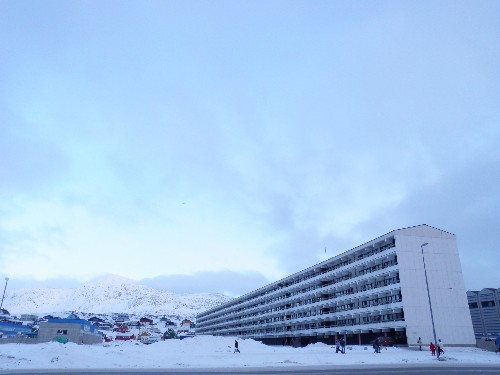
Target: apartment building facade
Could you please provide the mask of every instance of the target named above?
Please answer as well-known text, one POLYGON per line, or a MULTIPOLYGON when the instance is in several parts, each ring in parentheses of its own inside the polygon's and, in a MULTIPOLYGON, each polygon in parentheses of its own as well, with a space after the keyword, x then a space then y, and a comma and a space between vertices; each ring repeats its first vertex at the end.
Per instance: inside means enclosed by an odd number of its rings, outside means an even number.
POLYGON ((492 337, 500 336, 500 289, 490 288, 485 288, 479 291, 467 291, 467 297, 475 336, 479 338, 483 337, 494 336, 492 337))
POLYGON ((390 336, 400 344, 415 345, 420 336, 425 343, 434 341, 432 319, 437 337, 448 345, 476 345, 466 295, 455 235, 426 225, 395 230, 341 254, 242 296, 230 302, 197 315, 197 334, 205 334, 257 339, 270 344, 285 344, 304 345, 318 341, 332 343, 339 336, 346 337, 348 344, 367 344, 376 336, 390 336))

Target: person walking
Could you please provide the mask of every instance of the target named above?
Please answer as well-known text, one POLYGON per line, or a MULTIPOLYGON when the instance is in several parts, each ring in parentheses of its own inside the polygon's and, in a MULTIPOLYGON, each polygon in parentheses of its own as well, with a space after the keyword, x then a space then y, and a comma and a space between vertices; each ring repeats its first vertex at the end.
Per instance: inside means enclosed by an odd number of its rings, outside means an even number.
POLYGON ((497 355, 500 351, 500 336, 497 336, 495 341, 496 349, 496 350, 497 355))
POLYGON ((240 353, 239 346, 239 344, 237 340, 235 340, 235 345, 234 343, 235 350, 234 348, 234 353, 240 353))
POLYGON ((337 354, 340 350, 341 352, 340 347, 340 343, 339 339, 336 339, 335 343, 336 347, 336 352, 337 354))
POLYGON ((444 354, 444 345, 440 338, 438 341, 437 347, 439 355, 440 354, 444 354))
POLYGON ((378 338, 377 337, 374 341, 373 347, 374 349, 374 353, 380 353, 380 342, 378 338))
POLYGON ((436 354, 436 348, 433 342, 431 342, 429 346, 431 353, 432 356, 435 356, 436 354))
POLYGON ((419 346, 419 350, 422 351, 422 340, 420 336, 417 341, 417 343, 419 346))

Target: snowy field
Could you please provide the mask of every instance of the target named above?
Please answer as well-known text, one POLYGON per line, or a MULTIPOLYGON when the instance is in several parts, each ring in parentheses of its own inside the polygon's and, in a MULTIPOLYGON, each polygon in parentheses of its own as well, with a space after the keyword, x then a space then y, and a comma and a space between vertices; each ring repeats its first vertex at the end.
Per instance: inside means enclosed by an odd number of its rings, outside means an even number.
MULTIPOLYGON (((233 353, 234 338, 202 336, 181 340, 169 340, 147 345, 136 342, 114 342, 96 345, 61 344, 54 342, 39 344, 0 344, 0 370, 15 369, 99 369, 140 368, 213 368, 335 365, 406 364, 441 364, 428 352, 405 348, 383 348, 381 354, 374 354, 372 348, 367 346, 348 346, 345 355, 337 354, 332 346, 321 344, 310 345, 304 348, 296 348, 280 346, 267 346, 253 340, 239 340, 241 354, 233 353)), ((445 348, 444 363, 455 364, 473 364, 500 365, 500 354, 473 348, 450 348, 445 348)))

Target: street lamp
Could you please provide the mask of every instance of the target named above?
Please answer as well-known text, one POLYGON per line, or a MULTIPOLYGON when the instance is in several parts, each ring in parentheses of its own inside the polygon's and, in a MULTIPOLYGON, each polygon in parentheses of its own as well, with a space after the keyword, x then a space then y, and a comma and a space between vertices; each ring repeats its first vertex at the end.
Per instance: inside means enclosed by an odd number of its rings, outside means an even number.
POLYGON ((421 250, 424 269, 425 278, 427 290, 428 299, 430 311, 432 326, 433 331, 434 341, 437 351, 437 358, 438 360, 440 356, 440 352, 436 338, 435 326, 434 324, 433 313, 430 295, 427 275, 425 261, 424 253, 423 248, 428 245, 427 241, 426 243, 421 244, 421 250))
POLYGON ((5 282, 6 280, 4 290, 2 298, 0 305, 0 312, 2 309, 3 303, 5 295, 7 284, 9 280, 9 279, 7 276, 5 279, 5 282))

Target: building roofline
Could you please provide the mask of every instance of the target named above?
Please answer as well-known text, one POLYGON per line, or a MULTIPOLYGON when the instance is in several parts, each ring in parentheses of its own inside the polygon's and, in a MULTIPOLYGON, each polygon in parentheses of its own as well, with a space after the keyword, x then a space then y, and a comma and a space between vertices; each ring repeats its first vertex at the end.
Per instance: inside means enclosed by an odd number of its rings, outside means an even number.
POLYGON ((493 288, 488 287, 484 288, 480 290, 468 290, 467 293, 477 293, 477 294, 482 292, 483 291, 496 291, 500 290, 500 286, 499 288, 493 288))
POLYGON ((436 230, 452 235, 456 237, 456 235, 455 234, 441 229, 436 227, 434 227, 424 223, 424 224, 417 225, 403 228, 397 229, 393 231, 399 231, 408 229, 412 229, 413 228, 425 226, 433 229, 436 230))
POLYGON ((87 320, 83 319, 79 319, 61 318, 49 318, 48 320, 47 318, 47 323, 70 323, 77 324, 75 323, 82 324, 86 324, 93 325, 93 323, 87 320))
POLYGON ((400 231, 424 226, 455 236, 454 234, 426 224, 422 224, 418 225, 412 226, 393 230, 366 242, 354 247, 347 250, 341 253, 330 258, 310 266, 278 280, 267 284, 266 285, 237 297, 233 300, 208 310, 204 311, 203 313, 218 309, 224 306, 233 304, 237 304, 240 299, 243 299, 255 293, 257 294, 261 291, 273 285, 275 285, 303 272, 312 268, 320 266, 323 264, 328 262, 335 258, 341 257, 350 252, 362 247, 366 246, 372 242, 376 242, 383 238, 396 234, 396 232, 400 231))

